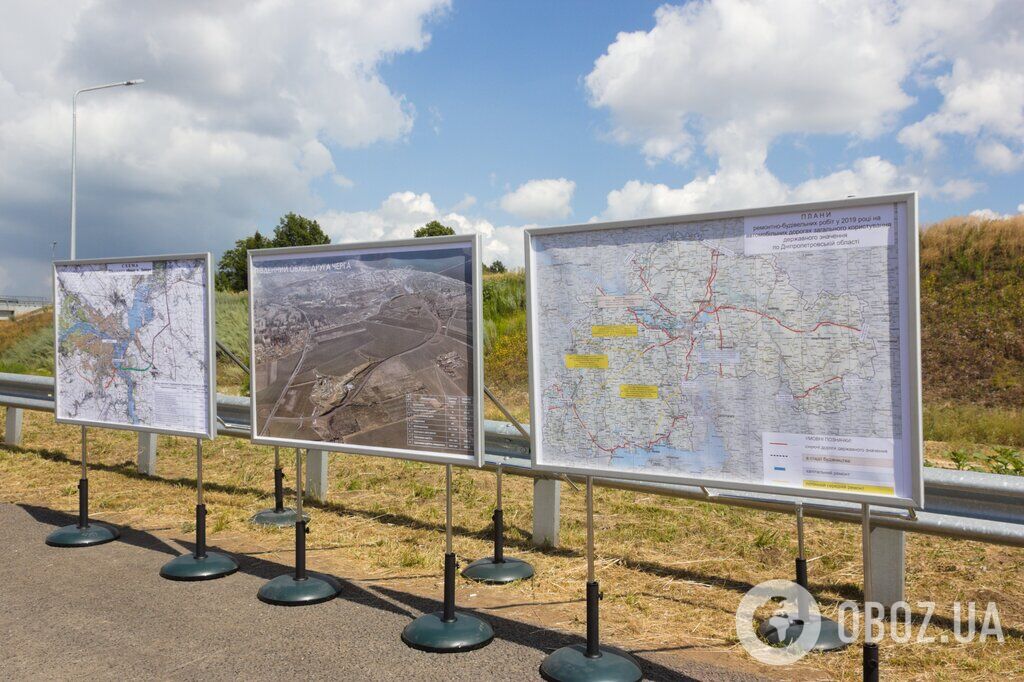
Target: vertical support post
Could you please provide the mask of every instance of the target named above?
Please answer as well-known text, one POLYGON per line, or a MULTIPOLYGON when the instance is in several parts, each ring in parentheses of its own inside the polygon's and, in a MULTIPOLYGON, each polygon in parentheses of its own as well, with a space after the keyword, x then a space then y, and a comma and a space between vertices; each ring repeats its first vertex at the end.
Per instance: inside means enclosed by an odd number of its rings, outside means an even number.
POLYGON ((306 483, 305 492, 318 501, 323 502, 327 500, 328 494, 328 456, 326 451, 309 449, 306 454, 306 483))
POLYGON ((202 439, 196 438, 197 486, 196 525, 196 539, 194 555, 195 559, 202 559, 206 557, 206 508, 204 503, 203 480, 203 466, 202 439))
POLYGON ((301 484, 302 478, 302 457, 301 450, 296 448, 296 512, 295 535, 295 580, 307 580, 306 568, 305 537, 307 530, 305 521, 302 515, 303 503, 303 492, 301 484))
POLYGON ((874 598, 872 579, 872 562, 870 505, 864 503, 862 507, 862 549, 864 584, 864 634, 863 657, 863 679, 867 682, 878 682, 880 670, 879 652, 877 643, 873 641, 873 630, 872 605, 874 598))
POLYGON ((283 497, 283 485, 284 473, 280 461, 279 446, 274 446, 274 485, 275 505, 274 512, 280 514, 285 511, 283 497))
POLYGON ((442 622, 450 623, 455 621, 455 578, 456 560, 452 544, 452 464, 446 464, 446 519, 445 523, 446 533, 445 545, 444 592, 442 622))
POLYGON ((87 455, 87 431, 85 426, 81 426, 81 477, 79 483, 79 511, 78 528, 83 529, 89 527, 88 518, 88 499, 89 495, 88 490, 87 455))
POLYGON ((586 606, 587 629, 586 654, 588 658, 600 658, 599 623, 599 606, 600 592, 595 573, 593 511, 593 485, 591 476, 587 476, 586 483, 586 490, 587 544, 586 548, 587 562, 586 606))
MULTIPOLYGON (((805 590, 809 591, 807 565, 805 557, 804 540, 804 516, 802 503, 797 502, 796 507, 797 530, 798 544, 798 555, 796 561, 796 582, 805 590)), ((809 622, 809 605, 804 593, 798 593, 798 618, 801 624, 809 622)))
POLYGON ((137 469, 139 473, 149 476, 156 476, 156 459, 157 441, 158 437, 156 433, 138 432, 138 439, 137 462, 137 469))
POLYGON ((503 510, 502 489, 502 466, 499 462, 496 471, 496 507, 492 515, 494 539, 494 550, 493 557, 494 563, 504 563, 504 558, 503 554, 504 546, 503 510))
POLYGON ((535 479, 533 494, 533 530, 532 541, 535 546, 559 547, 560 518, 560 502, 561 482, 554 479, 535 479))
POLYGON ((873 599, 887 609, 897 602, 905 600, 905 535, 902 531, 876 527, 871 530, 871 580, 873 599))
POLYGON ((23 421, 23 415, 24 411, 20 408, 8 407, 6 409, 5 429, 4 444, 12 446, 20 447, 22 443, 23 421))

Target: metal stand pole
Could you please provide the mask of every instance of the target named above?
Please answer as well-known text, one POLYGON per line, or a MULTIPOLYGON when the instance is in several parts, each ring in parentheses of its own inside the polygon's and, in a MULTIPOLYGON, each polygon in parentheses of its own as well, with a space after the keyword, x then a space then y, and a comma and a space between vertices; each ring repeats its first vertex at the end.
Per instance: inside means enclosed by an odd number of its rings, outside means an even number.
POLYGON ((206 508, 204 503, 203 476, 203 466, 201 440, 197 439, 196 461, 197 465, 197 502, 195 510, 196 514, 196 538, 194 556, 197 560, 206 558, 206 508))
POLYGON ((312 605, 326 602, 336 597, 341 589, 340 583, 332 576, 316 573, 308 573, 306 566, 306 536, 309 531, 307 518, 303 513, 303 477, 302 473, 303 453, 299 448, 295 450, 296 459, 295 468, 296 479, 295 544, 295 572, 278 576, 264 584, 258 592, 258 598, 265 603, 284 606, 299 606, 312 605))
POLYGON ((47 545, 58 547, 84 547, 102 544, 109 542, 119 537, 119 531, 111 526, 99 523, 90 523, 89 516, 89 488, 87 458, 87 432, 84 424, 81 428, 81 472, 78 487, 78 518, 75 524, 60 528, 49 534, 45 541, 47 545))
POLYGON ((78 527, 83 529, 89 527, 88 518, 88 480, 87 457, 87 437, 86 426, 81 426, 81 476, 78 487, 79 493, 79 514, 78 527))
POLYGON ((293 526, 298 518, 308 522, 309 516, 284 506, 284 472, 280 459, 279 446, 274 446, 274 507, 270 509, 264 509, 257 513, 250 519, 252 523, 265 526, 280 527, 293 526))
POLYGON ((504 584, 533 577, 534 571, 533 566, 521 559, 504 557, 504 534, 502 484, 502 464, 499 463, 496 469, 496 507, 492 515, 493 527, 493 541, 494 547, 493 556, 474 561, 463 570, 462 575, 468 579, 489 584, 504 584))
POLYGON ((586 539, 587 569, 586 599, 587 633, 586 654, 587 658, 597 658, 601 657, 599 637, 599 602, 601 595, 595 573, 594 545, 593 504, 593 490, 592 477, 588 476, 586 480, 586 508, 587 524, 586 539))
POLYGON ((493 640, 494 634, 489 624, 473 615, 456 611, 455 605, 456 556, 453 550, 452 533, 452 464, 446 464, 445 548, 444 569, 443 605, 442 611, 420 616, 406 626, 400 637, 406 645, 419 650, 436 653, 453 653, 475 650, 487 645, 493 640))
POLYGON ((593 510, 593 477, 586 476, 586 517, 587 521, 586 542, 587 568, 586 599, 586 643, 562 647, 545 658, 540 667, 540 674, 546 680, 558 682, 582 682, 590 680, 601 680, 605 682, 639 682, 642 678, 642 671, 636 659, 624 651, 613 647, 601 646, 599 632, 599 602, 601 595, 595 571, 595 552, 593 510))
POLYGON ((864 598, 865 626, 863 652, 863 679, 867 682, 878 682, 880 674, 880 663, 878 645, 873 639, 871 612, 872 597, 871 580, 871 534, 870 505, 865 503, 862 507, 862 553, 864 580, 864 598))
POLYGON ((275 506, 274 511, 279 514, 285 512, 283 497, 283 485, 284 473, 280 463, 279 449, 276 445, 274 448, 275 460, 274 478, 275 494, 275 506))
POLYGON ((795 506, 797 525, 797 534, 798 554, 795 561, 796 581, 806 592, 798 592, 796 614, 784 614, 780 617, 766 618, 759 627, 759 633, 764 640, 775 646, 787 646, 796 641, 803 634, 805 626, 811 623, 812 618, 816 620, 819 627, 817 638, 811 648, 812 651, 831 651, 845 648, 848 644, 849 640, 836 621, 810 612, 810 601, 807 562, 805 556, 804 523, 804 509, 802 503, 797 502, 795 506))
POLYGON ((163 578, 179 581, 198 581, 216 579, 232 574, 238 570, 237 564, 225 554, 207 551, 206 538, 206 523, 207 511, 204 500, 202 438, 196 438, 196 473, 195 544, 193 553, 179 556, 166 563, 161 569, 160 573, 163 578))

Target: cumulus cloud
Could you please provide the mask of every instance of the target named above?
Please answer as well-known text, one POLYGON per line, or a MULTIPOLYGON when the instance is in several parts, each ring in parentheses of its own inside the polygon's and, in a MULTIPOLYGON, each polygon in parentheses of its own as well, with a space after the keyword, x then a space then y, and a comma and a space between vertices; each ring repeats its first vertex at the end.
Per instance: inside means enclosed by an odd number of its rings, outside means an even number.
MULTIPOLYGON (((987 208, 972 210, 970 216, 984 220, 1000 220, 1014 217, 1014 214, 1008 213, 1003 213, 987 208)), ((1018 214, 1024 214, 1024 203, 1017 206, 1018 214)))
POLYGON ((523 241, 522 233, 526 226, 496 226, 486 219, 467 216, 455 211, 443 212, 437 207, 429 193, 417 193, 410 191, 392 192, 376 209, 350 212, 334 210, 324 211, 315 217, 334 242, 339 243, 411 238, 416 229, 433 220, 437 220, 461 234, 478 233, 482 236, 484 261, 489 263, 497 258, 514 267, 523 265, 522 245, 523 241))
POLYGON ((785 184, 762 166, 749 169, 727 169, 695 179, 676 189, 661 183, 648 183, 635 180, 629 181, 622 188, 608 192, 606 208, 599 218, 612 220, 694 213, 721 209, 822 200, 890 193, 915 189, 922 191, 925 195, 958 199, 971 195, 979 188, 970 181, 952 181, 937 185, 877 156, 857 159, 850 167, 793 185, 785 184))
POLYGON ((146 78, 144 86, 83 94, 79 102, 79 256, 92 256, 223 248, 252 228, 260 217, 281 209, 315 211, 319 201, 310 188, 313 181, 326 177, 343 188, 351 182, 337 170, 328 145, 355 147, 403 139, 416 117, 413 105, 385 84, 378 67, 398 54, 425 49, 429 42, 428 23, 448 6, 448 0, 355 1, 343 3, 190 3, 185 5, 101 0, 91 3, 32 2, 7 9, 0 25, 0 150, 0 231, 11 254, 32 255, 26 272, 45 287, 49 240, 61 241, 59 252, 67 253, 67 203, 72 92, 79 87, 125 78, 146 78))
POLYGON ((522 184, 514 190, 504 195, 499 202, 503 210, 518 217, 529 220, 542 220, 568 217, 572 212, 571 205, 576 183, 565 178, 555 179, 534 179, 522 184))
POLYGON ((906 49, 890 3, 874 2, 807 3, 796 0, 769 0, 759 3, 716 0, 660 7, 655 14, 656 26, 651 30, 619 34, 585 79, 592 105, 610 110, 616 140, 638 143, 650 160, 686 161, 697 138, 702 137, 707 150, 728 166, 760 164, 772 139, 785 133, 831 133, 873 137, 892 125, 895 115, 914 101, 900 86, 910 71, 913 57, 906 49))

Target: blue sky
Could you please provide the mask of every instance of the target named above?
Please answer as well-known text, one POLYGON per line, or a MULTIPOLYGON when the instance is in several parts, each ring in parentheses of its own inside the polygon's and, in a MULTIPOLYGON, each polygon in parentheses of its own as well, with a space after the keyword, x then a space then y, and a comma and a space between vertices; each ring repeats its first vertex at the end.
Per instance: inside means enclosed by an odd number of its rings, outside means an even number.
POLYGON ((920 191, 922 223, 973 212, 992 217, 1024 211, 1024 4, 1013 0, 925 1, 708 0, 683 4, 644 2, 466 2, 443 0, 288 5, 242 2, 176 6, 112 0, 70 6, 57 1, 5 4, 0 36, 0 167, 0 293, 42 293, 53 240, 59 257, 68 253, 70 94, 81 86, 141 76, 145 85, 84 95, 79 107, 79 256, 90 257, 211 250, 215 255, 257 227, 269 233, 279 216, 292 210, 319 219, 336 242, 403 237, 431 218, 484 235, 486 257, 519 265, 523 226, 674 214, 909 190, 920 191))

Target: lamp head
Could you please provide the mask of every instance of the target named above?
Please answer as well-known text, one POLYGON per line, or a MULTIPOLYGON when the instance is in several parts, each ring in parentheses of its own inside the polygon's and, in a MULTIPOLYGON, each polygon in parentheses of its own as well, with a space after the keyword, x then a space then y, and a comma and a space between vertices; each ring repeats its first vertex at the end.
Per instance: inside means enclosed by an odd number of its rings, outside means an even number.
POLYGON ((144 79, 132 79, 134 80, 129 80, 124 83, 125 86, 131 86, 144 83, 144 79))

